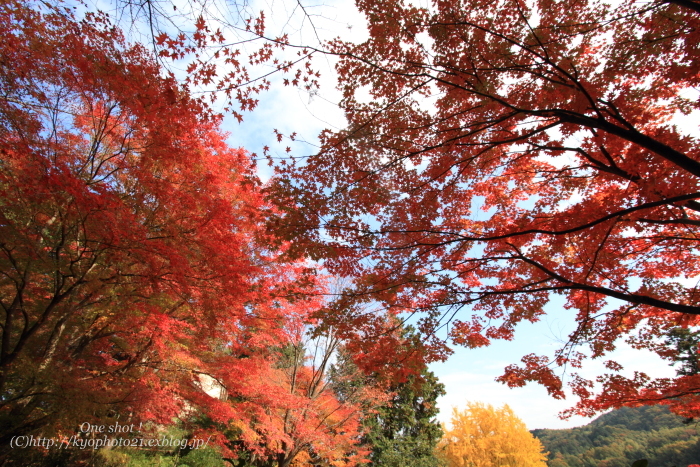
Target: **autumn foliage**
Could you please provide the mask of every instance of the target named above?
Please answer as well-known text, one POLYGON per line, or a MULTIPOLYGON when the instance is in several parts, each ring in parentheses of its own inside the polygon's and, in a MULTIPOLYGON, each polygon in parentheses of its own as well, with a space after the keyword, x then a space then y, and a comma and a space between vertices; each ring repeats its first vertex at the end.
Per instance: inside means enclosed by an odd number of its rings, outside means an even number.
POLYGON ((336 386, 352 378, 364 378, 355 367, 352 374, 331 377, 331 363, 336 356, 339 342, 334 336, 328 335, 304 342, 300 340, 277 350, 278 355, 272 368, 253 376, 261 382, 250 384, 259 392, 246 398, 247 402, 236 405, 235 410, 247 410, 251 415, 251 423, 242 428, 249 465, 264 467, 273 466, 278 467, 299 466, 322 462, 326 464, 351 467, 363 464, 369 452, 368 446, 361 444, 362 428, 360 421, 366 410, 386 402, 387 397, 382 388, 372 385, 356 387, 341 395, 336 390, 336 386))
POLYGON ((0 444, 5 450, 12 436, 35 434, 64 440, 78 434, 80 424, 132 423, 146 430, 205 417, 212 423, 188 425, 199 437, 209 435, 227 456, 237 456, 226 433, 233 431, 244 448, 275 456, 294 434, 315 433, 279 466, 286 466, 302 449, 338 465, 355 465, 357 434, 356 407, 338 402, 329 391, 321 395, 307 392, 307 385, 324 383, 300 357, 292 383, 279 365, 278 346, 297 342, 321 303, 315 296, 321 287, 305 264, 280 260, 284 247, 273 249, 263 227, 266 214, 273 209, 263 201, 248 153, 228 146, 219 127, 220 119, 158 66, 150 51, 139 45, 129 45, 104 13, 88 13, 83 20, 75 19, 70 9, 12 1, 0 5, 0 227, 0 303, 2 307, 0 365, 0 444), (217 391, 207 393, 204 381, 217 391))
MULTIPOLYGON (((697 291, 700 157, 697 132, 700 26, 700 7, 693 1, 607 3, 585 0, 572 2, 503 0, 433 1, 428 9, 397 1, 360 1, 356 3, 368 20, 369 39, 358 45, 337 40, 328 46, 341 59, 337 67, 348 128, 322 134, 322 149, 299 166, 283 166, 271 198, 296 203, 275 226, 299 241, 297 249, 320 259, 332 273, 357 278, 342 300, 380 300, 390 312, 420 316, 422 331, 440 353, 439 333, 456 346, 485 347, 493 339, 511 339, 518 322, 539 320, 553 295, 564 297, 563 313, 575 315, 577 323, 566 345, 552 356, 526 355, 522 364, 509 366, 499 380, 513 387, 540 381, 555 398, 565 395, 557 367, 578 368, 585 357, 602 358, 622 340, 672 359, 674 351, 659 343, 670 328, 698 326, 700 303, 697 291)), ((699 375, 654 380, 641 371, 623 376, 617 363, 609 361, 610 374, 593 381, 574 376, 568 379, 580 401, 574 412, 587 414, 624 404, 667 402, 686 415, 700 415, 699 375)))
POLYGON ((436 449, 438 456, 445 460, 448 467, 546 467, 546 455, 539 440, 530 433, 524 424, 507 405, 498 408, 478 403, 468 403, 464 410, 453 409, 450 429, 445 431, 444 437, 436 449))
MULTIPOLYGON (((298 354, 290 364, 281 349, 295 349, 309 326, 343 340, 358 370, 400 383, 426 360, 446 357, 448 343, 480 348, 494 339, 511 339, 518 322, 539 320, 552 297, 559 294, 578 325, 554 356, 528 355, 499 379, 512 387, 539 381, 557 398, 565 394, 556 367, 579 368, 585 357, 604 358, 622 339, 672 360, 680 353, 662 342, 671 329, 697 327, 699 315, 697 229, 700 224, 700 157, 697 136, 700 7, 695 0, 606 3, 594 1, 437 0, 424 9, 397 0, 356 2, 368 21, 369 39, 360 45, 334 40, 321 52, 335 55, 348 128, 322 134, 320 151, 299 164, 283 164, 264 194, 247 152, 227 146, 218 115, 207 106, 219 96, 236 118, 258 106, 257 94, 269 88, 269 74, 288 74, 283 83, 313 92, 318 75, 307 60, 315 49, 298 47, 294 59, 276 57, 276 51, 289 49, 288 37, 266 38, 264 16, 245 18, 242 31, 264 44, 245 58, 207 16, 194 16, 191 31, 158 29, 150 13, 156 2, 146 2, 151 44, 131 45, 105 14, 92 12, 79 21, 70 8, 13 0, 0 4, 0 436, 1 447, 13 436, 38 432, 59 438, 73 435, 79 422, 124 419, 154 428, 179 421, 198 434, 211 436, 223 454, 234 457, 243 448, 260 464, 318 462, 352 466, 363 461, 358 413, 365 401, 344 399, 326 388, 325 373, 298 354), (352 283, 325 304, 327 291, 310 266, 312 261, 352 283), (397 317, 416 316, 424 341, 401 339, 397 317), (179 82, 162 64, 184 65, 187 76, 179 82), (203 390, 203 381, 212 382, 226 397, 214 397, 203 390), (246 66, 271 66, 268 75, 253 77, 246 66)), ((607 361, 610 373, 593 382, 574 375, 569 382, 580 401, 572 412, 587 414, 626 404, 667 403, 686 416, 700 416, 700 374, 653 380, 641 371, 624 377, 619 363, 607 361)))

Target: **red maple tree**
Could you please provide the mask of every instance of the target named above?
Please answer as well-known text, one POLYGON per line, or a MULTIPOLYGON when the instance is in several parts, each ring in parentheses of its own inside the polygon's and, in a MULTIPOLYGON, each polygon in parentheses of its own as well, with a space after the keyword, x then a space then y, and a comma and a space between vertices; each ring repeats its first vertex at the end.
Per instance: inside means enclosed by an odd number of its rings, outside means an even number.
MULTIPOLYGON (((356 278, 354 286, 343 294, 344 300, 381 300, 389 313, 418 314, 421 331, 439 347, 438 331, 445 327, 452 343, 474 347, 488 345, 491 339, 511 339, 518 322, 539 320, 553 294, 566 297, 565 313, 575 313, 578 326, 554 357, 528 355, 521 366, 510 366, 499 380, 514 387, 538 380, 557 398, 565 395, 555 367, 579 367, 584 356, 577 348, 587 343, 592 358, 602 358, 622 339, 671 359, 674 351, 658 342, 671 327, 699 325, 697 228, 700 224, 700 147, 695 132, 699 102, 693 92, 699 84, 700 6, 696 1, 621 2, 617 7, 591 0, 569 2, 504 0, 434 1, 428 9, 396 1, 360 1, 356 3, 368 20, 369 40, 358 45, 337 40, 328 46, 341 59, 337 67, 348 124, 344 131, 322 133, 322 149, 301 165, 282 167, 270 195, 285 211, 274 227, 298 241, 297 250, 322 259, 333 274, 356 278), (679 120, 694 129, 679 128, 679 120)), ((630 378, 617 374, 621 366, 611 361, 606 364, 614 373, 599 377, 600 388, 580 377, 571 378, 574 392, 581 398, 574 411, 587 414, 624 404, 667 402, 684 415, 700 415, 700 375, 655 380, 640 371, 630 378)))
MULTIPOLYGON (((224 424, 246 424, 252 420, 234 404, 205 394, 201 380, 215 381, 230 394, 246 396, 270 390, 271 384, 253 376, 275 371, 274 348, 295 340, 321 302, 311 294, 317 282, 306 263, 283 261, 284 247, 272 249, 263 224, 272 207, 263 201, 251 158, 245 151, 228 147, 217 116, 162 70, 146 47, 128 44, 104 13, 90 13, 78 21, 70 9, 12 1, 0 5, 0 225, 0 441, 4 455, 13 436, 33 434, 64 439, 79 435, 80 424, 104 425, 117 419, 122 424, 168 425, 197 411, 224 424)), ((238 403, 261 404, 261 400, 238 398, 238 403)), ((225 447, 223 436, 212 432, 217 443, 225 447)))
POLYGON ((352 379, 365 378, 358 371, 354 374, 331 378, 330 371, 338 350, 339 340, 330 333, 316 339, 305 342, 301 341, 279 348, 272 365, 261 365, 261 371, 249 376, 251 382, 246 393, 236 394, 243 402, 231 403, 234 411, 245 414, 248 419, 245 424, 239 425, 241 433, 240 437, 248 446, 247 462, 253 465, 285 467, 320 463, 351 467, 364 463, 369 451, 366 446, 361 446, 362 428, 360 422, 362 415, 379 404, 386 402, 386 393, 381 386, 376 384, 358 385, 340 396, 335 389, 336 385, 352 379))

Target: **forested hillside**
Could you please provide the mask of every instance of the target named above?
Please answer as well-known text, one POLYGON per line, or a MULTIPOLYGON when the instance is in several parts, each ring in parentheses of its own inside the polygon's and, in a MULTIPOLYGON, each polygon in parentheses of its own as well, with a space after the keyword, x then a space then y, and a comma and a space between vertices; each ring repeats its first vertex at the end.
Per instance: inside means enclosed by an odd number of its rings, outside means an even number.
POLYGON ((648 459, 650 467, 686 466, 700 462, 700 420, 689 421, 673 414, 664 406, 645 406, 637 408, 623 408, 604 414, 585 426, 576 428, 559 430, 543 429, 532 430, 533 434, 540 440, 548 453, 548 467, 629 467, 635 460, 648 459))

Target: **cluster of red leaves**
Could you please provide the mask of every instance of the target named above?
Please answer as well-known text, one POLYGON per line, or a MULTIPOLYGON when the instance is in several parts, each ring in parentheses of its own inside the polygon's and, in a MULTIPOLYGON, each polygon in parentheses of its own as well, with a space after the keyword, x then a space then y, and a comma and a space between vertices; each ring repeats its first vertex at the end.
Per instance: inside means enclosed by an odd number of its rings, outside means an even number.
MULTIPOLYGON (((196 413, 205 416, 225 429, 238 426, 245 446, 279 452, 290 442, 290 417, 297 417, 293 432, 302 438, 298 451, 313 449, 318 458, 332 458, 337 465, 355 465, 357 458, 357 407, 337 401, 330 390, 312 398, 299 383, 314 377, 301 360, 295 385, 281 376, 274 349, 296 341, 311 322, 310 313, 320 307, 316 278, 304 263, 282 261, 283 248, 272 250, 263 223, 272 208, 264 202, 247 152, 227 146, 217 118, 160 69, 148 50, 127 43, 105 15, 90 13, 78 22, 69 10, 11 0, 0 5, 0 227, 0 426, 0 442, 5 448, 12 436, 35 433, 66 438, 76 434, 81 423, 103 424, 120 416, 120 423, 152 422, 146 426, 167 425, 196 413), (202 390, 205 380, 232 396, 229 400, 210 396, 202 390)), ((217 430, 210 433, 225 451, 230 440, 217 430)))
MULTIPOLYGON (((550 358, 529 355, 522 366, 510 366, 500 380, 514 387, 537 380, 558 398, 564 395, 556 367, 579 367, 584 356, 574 348, 587 343, 594 359, 614 349, 620 338, 671 359, 674 352, 659 344, 670 327, 699 325, 700 301, 696 285, 700 270, 698 252, 700 149, 697 138, 674 126, 669 119, 699 111, 700 103, 684 93, 700 85, 700 8, 696 2, 622 2, 617 8, 598 1, 436 0, 428 10, 400 2, 358 1, 368 20, 370 37, 362 44, 333 41, 331 51, 341 57, 338 69, 349 128, 322 134, 323 148, 301 166, 284 166, 271 197, 289 208, 276 226, 290 237, 301 236, 297 249, 320 259, 333 274, 356 278, 355 287, 344 294, 358 301, 381 300, 390 311, 420 315, 422 332, 429 337, 445 326, 453 343, 474 347, 487 345, 491 339, 511 339, 518 322, 540 320, 553 293, 566 297, 565 313, 574 313, 578 324, 567 345, 550 358)), ((700 388, 696 376, 654 381, 641 373, 628 379, 618 374, 601 377, 602 396, 591 381, 573 377, 573 391, 582 398, 575 411, 586 414, 623 404, 668 402, 688 414, 700 414, 700 388)))

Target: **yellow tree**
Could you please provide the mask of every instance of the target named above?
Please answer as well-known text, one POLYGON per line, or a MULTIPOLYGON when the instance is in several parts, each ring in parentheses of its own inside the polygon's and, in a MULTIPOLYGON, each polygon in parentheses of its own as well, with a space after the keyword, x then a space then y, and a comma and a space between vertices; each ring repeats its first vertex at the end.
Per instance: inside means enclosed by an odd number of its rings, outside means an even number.
POLYGON ((490 405, 468 402, 466 410, 461 411, 454 407, 451 422, 451 429, 444 428, 445 434, 437 449, 438 455, 446 461, 447 467, 546 467, 546 455, 540 442, 527 429, 524 423, 513 412, 507 404, 496 410, 490 405))

